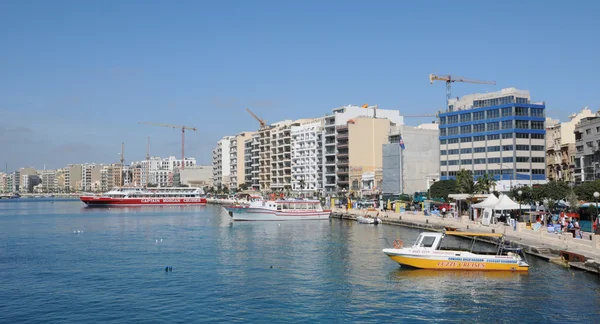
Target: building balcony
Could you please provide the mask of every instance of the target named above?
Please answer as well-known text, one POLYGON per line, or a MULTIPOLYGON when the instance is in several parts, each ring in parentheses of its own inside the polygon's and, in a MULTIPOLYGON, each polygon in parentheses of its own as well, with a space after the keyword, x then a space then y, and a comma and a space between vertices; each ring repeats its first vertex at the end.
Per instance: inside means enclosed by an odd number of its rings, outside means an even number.
POLYGON ((337 183, 337 184, 341 185, 345 185, 349 184, 349 181, 346 179, 342 180, 338 180, 337 183))
POLYGON ((349 136, 348 133, 338 133, 337 136, 338 141, 341 140, 348 139, 349 136))

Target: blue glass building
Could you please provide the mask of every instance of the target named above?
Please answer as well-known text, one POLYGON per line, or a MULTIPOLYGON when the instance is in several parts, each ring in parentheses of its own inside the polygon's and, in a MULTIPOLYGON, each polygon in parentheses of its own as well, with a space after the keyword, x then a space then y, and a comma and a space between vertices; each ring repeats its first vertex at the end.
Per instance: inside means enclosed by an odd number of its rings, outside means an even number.
POLYGON ((543 102, 531 102, 529 92, 512 88, 508 88, 494 93, 474 94, 450 100, 447 111, 439 114, 440 140, 440 180, 454 179, 458 171, 462 169, 472 170, 475 179, 485 174, 493 175, 497 182, 497 190, 508 190, 516 185, 528 185, 546 182, 545 106, 543 102))

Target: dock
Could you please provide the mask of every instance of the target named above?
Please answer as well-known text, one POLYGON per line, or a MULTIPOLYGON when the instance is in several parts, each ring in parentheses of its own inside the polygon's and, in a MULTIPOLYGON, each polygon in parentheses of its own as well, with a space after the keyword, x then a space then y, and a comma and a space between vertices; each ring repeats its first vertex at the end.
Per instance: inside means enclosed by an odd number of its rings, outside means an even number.
MULTIPOLYGON (((589 233, 585 233, 582 239, 573 238, 571 233, 561 234, 555 234, 544 231, 536 232, 526 228, 524 223, 518 223, 516 228, 502 224, 491 224, 487 226, 475 221, 471 221, 467 215, 458 218, 448 217, 444 218, 437 216, 426 216, 421 212, 407 211, 403 213, 397 213, 389 211, 342 209, 337 208, 332 211, 331 218, 354 220, 359 216, 376 216, 381 219, 383 224, 402 226, 421 230, 438 231, 451 230, 484 233, 501 233, 513 244, 522 248, 525 253, 560 265, 593 273, 600 274, 600 235, 593 235, 589 233)), ((486 241, 486 238, 480 238, 481 241, 486 241)))

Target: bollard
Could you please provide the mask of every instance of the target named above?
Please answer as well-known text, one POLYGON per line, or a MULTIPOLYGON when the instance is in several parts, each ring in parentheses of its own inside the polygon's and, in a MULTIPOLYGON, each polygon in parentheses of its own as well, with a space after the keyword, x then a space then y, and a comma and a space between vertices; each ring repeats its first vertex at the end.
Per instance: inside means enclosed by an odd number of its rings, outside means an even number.
POLYGON ((402 220, 402 216, 399 216, 399 220, 402 220))
POLYGON ((429 223, 427 218, 426 223, 427 225, 429 223))
POLYGON ((469 225, 467 225, 466 229, 468 230, 469 229, 469 225))
POLYGON ((495 229, 492 229, 492 233, 495 233, 495 229))

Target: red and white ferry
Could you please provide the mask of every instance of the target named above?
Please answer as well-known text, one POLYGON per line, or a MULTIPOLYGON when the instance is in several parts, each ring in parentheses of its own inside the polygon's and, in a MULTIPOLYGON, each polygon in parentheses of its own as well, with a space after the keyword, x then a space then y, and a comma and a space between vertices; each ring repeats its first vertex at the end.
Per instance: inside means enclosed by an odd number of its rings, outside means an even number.
POLYGON ((80 200, 88 206, 91 207, 132 206, 144 206, 148 205, 153 206, 178 205, 204 205, 208 202, 203 196, 203 189, 190 187, 175 187, 153 188, 118 187, 99 196, 81 196, 80 200))
POLYGON ((324 210, 319 200, 288 200, 266 201, 259 199, 252 199, 249 206, 232 206, 224 207, 232 217, 234 221, 276 221, 299 220, 328 220, 332 210, 324 210))

